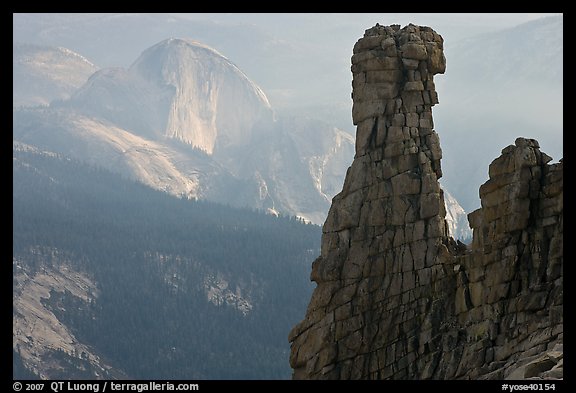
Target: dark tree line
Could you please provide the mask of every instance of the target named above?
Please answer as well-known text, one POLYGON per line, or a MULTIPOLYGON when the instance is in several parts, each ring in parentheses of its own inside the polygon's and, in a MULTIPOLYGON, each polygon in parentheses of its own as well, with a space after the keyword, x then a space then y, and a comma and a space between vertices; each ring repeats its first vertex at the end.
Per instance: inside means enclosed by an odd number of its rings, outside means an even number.
POLYGON ((13 253, 32 270, 46 264, 57 266, 63 257, 77 269, 87 273, 97 284, 100 294, 93 302, 86 303, 68 293, 53 292, 45 304, 84 342, 94 348, 111 363, 132 378, 157 379, 260 379, 289 378, 287 333, 303 317, 312 288, 309 278, 310 264, 319 252, 320 230, 318 226, 304 224, 292 217, 275 218, 253 210, 234 208, 207 202, 178 199, 104 170, 66 159, 14 150, 13 185, 13 253), (208 277, 226 281, 231 292, 237 291, 250 302, 252 309, 245 314, 234 306, 209 302, 207 296, 208 277))

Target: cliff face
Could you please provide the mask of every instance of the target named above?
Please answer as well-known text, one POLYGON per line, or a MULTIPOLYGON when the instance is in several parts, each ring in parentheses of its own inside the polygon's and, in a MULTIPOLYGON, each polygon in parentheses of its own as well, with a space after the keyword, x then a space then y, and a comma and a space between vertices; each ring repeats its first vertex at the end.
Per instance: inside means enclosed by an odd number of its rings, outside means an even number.
POLYGON ((532 139, 517 138, 515 144, 504 148, 501 156, 491 163, 489 169, 489 180, 480 187, 481 208, 468 215, 474 238, 470 251, 454 259, 454 270, 457 274, 454 316, 457 322, 457 332, 462 336, 455 348, 461 363, 455 377, 509 378, 513 379, 537 377, 562 378, 563 303, 563 163, 548 164, 552 159, 539 150, 538 142, 532 139))
POLYGON ((490 166, 490 178, 480 189, 482 208, 468 215, 475 239, 469 249, 448 237, 443 196, 438 180, 441 176, 439 138, 433 128, 431 107, 438 102, 432 75, 446 71, 442 37, 429 28, 411 25, 386 27, 376 24, 356 43, 352 60, 353 84, 353 119, 357 127, 355 160, 347 173, 342 192, 335 197, 323 229, 321 256, 313 263, 311 279, 317 283, 304 320, 292 329, 289 339, 292 343, 290 362, 296 379, 452 379, 548 376, 557 377, 562 374, 562 222, 562 164, 547 165, 551 158, 540 152, 536 141, 518 137, 515 146, 508 146, 490 166))
POLYGON ((71 103, 74 107, 92 115, 98 115, 126 129, 133 130, 140 135, 173 138, 212 154, 231 145, 246 145, 260 122, 271 122, 272 110, 265 94, 234 65, 225 57, 210 47, 191 40, 174 38, 163 41, 144 51, 129 69, 105 69, 91 77, 88 83, 75 94, 71 103))

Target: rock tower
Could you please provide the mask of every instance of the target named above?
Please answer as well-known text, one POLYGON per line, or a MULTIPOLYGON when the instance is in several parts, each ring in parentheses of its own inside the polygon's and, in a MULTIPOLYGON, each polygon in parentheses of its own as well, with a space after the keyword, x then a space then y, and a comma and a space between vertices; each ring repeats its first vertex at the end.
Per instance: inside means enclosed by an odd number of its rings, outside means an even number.
POLYGON ((355 158, 347 173, 342 192, 335 196, 323 229, 321 254, 313 264, 311 279, 317 283, 304 320, 292 329, 289 339, 292 343, 290 361, 296 379, 439 379, 561 377, 563 361, 562 266, 563 191, 562 162, 548 166, 550 158, 540 151, 536 140, 520 138, 490 165, 490 179, 480 188, 481 208, 468 216, 474 232, 473 244, 468 247, 448 237, 443 196, 438 180, 442 175, 440 161, 442 155, 438 135, 433 129, 432 106, 438 103, 433 77, 446 69, 442 37, 428 27, 410 25, 403 27, 377 25, 367 30, 354 47, 352 59, 353 87, 353 121, 357 126, 355 158))

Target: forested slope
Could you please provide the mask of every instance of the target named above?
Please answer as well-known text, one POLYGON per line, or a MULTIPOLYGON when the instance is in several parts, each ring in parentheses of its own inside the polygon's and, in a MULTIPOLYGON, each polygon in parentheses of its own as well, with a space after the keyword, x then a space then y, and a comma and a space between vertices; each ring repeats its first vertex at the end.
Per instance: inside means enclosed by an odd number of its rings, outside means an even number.
POLYGON ((13 214, 13 239, 14 269, 23 269, 31 276, 43 269, 56 269, 65 264, 89 277, 97 286, 93 300, 86 301, 67 292, 54 290, 43 303, 74 335, 120 373, 132 378, 172 379, 289 378, 287 334, 291 326, 303 315, 312 287, 308 279, 310 263, 319 252, 320 228, 288 217, 277 218, 254 211, 237 209, 211 203, 178 199, 108 172, 58 156, 17 147, 14 151, 13 214))

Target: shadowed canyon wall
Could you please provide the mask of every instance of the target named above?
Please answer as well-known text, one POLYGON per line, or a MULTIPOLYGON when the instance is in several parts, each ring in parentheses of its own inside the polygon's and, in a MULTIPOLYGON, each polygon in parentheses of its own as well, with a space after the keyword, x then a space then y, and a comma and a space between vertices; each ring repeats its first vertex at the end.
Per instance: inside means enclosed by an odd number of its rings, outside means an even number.
POLYGON ((357 126, 355 159, 348 170, 342 191, 335 196, 323 229, 321 256, 313 263, 311 279, 317 283, 304 320, 292 329, 289 339, 292 344, 290 359, 294 379, 450 379, 563 378, 563 236, 563 163, 549 164, 551 158, 541 152, 535 139, 519 138, 490 165, 488 181, 480 187, 481 208, 468 215, 474 234, 472 245, 466 246, 448 237, 443 196, 438 180, 442 174, 440 163, 442 154, 438 134, 434 131, 431 107, 438 103, 432 76, 446 71, 442 37, 427 26, 379 26, 368 29, 354 47, 352 59, 353 87, 353 120, 357 126))

